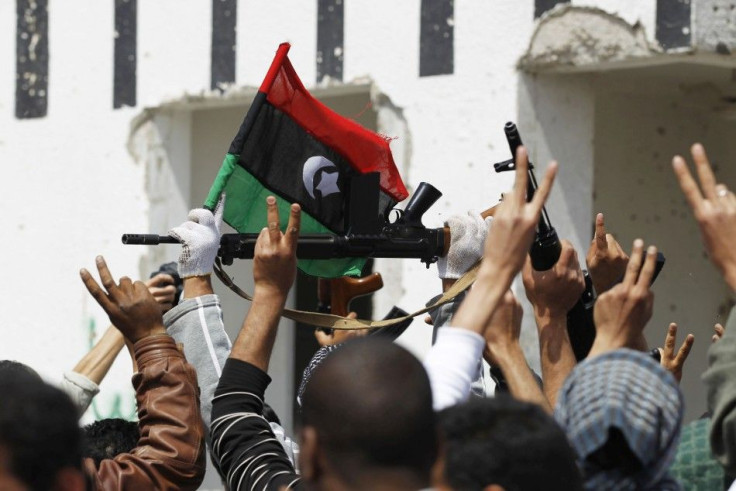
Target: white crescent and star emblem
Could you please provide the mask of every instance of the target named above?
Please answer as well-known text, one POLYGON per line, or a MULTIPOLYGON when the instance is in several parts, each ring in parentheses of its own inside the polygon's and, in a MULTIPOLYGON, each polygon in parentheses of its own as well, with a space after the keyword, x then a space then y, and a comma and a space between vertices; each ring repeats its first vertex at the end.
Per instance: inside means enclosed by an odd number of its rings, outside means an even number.
POLYGON ((315 191, 319 191, 323 198, 332 194, 340 193, 337 181, 339 174, 338 170, 335 164, 328 159, 322 156, 313 156, 306 160, 303 167, 303 181, 305 188, 310 196, 315 200, 315 191), (322 169, 320 183, 315 187, 314 183, 316 174, 322 169))

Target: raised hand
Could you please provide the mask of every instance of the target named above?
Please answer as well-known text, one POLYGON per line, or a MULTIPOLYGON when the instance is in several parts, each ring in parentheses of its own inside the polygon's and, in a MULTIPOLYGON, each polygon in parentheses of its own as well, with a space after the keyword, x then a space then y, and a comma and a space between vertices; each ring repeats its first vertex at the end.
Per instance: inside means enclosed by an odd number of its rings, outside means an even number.
POLYGON ((654 274, 656 262, 656 247, 652 246, 648 248, 646 258, 642 267, 643 243, 642 239, 636 239, 634 243, 623 281, 598 297, 594 310, 594 317, 596 328, 596 337, 589 357, 622 347, 646 351, 646 342, 643 335, 643 329, 651 317, 653 306, 653 294, 649 288, 654 274))
POLYGON ((660 354, 660 364, 666 369, 671 372, 677 381, 680 382, 682 377, 682 370, 685 362, 688 357, 694 342, 694 335, 688 334, 679 350, 675 354, 675 346, 678 326, 674 322, 669 324, 663 348, 659 348, 660 354))
POLYGON ((575 358, 567 331, 567 313, 579 299, 586 286, 576 253, 569 241, 562 239, 560 257, 555 265, 547 271, 535 271, 528 258, 522 272, 522 278, 527 297, 533 305, 539 336, 540 360, 545 394, 550 403, 554 405, 561 386, 576 364, 575 358))
POLYGON ((603 214, 599 212, 596 217, 595 230, 595 235, 592 241, 586 257, 586 261, 596 293, 599 295, 611 288, 624 274, 629 257, 623 250, 620 245, 610 233, 606 233, 603 214))
POLYGON ((279 320, 285 304, 287 296, 296 276, 296 252, 300 223, 301 210, 298 204, 292 204, 286 232, 282 233, 279 226, 279 214, 276 200, 272 195, 266 198, 267 214, 267 227, 261 230, 255 245, 253 263, 253 271, 255 287, 252 304, 245 319, 231 351, 230 357, 245 361, 267 372, 277 332, 279 320))
MULTIPOLYGON (((339 344, 356 337, 361 337, 367 335, 369 331, 365 329, 340 330, 336 329, 323 329, 319 328, 314 331, 315 338, 321 347, 339 344)), ((345 317, 349 319, 357 319, 357 312, 349 312, 345 317)))
POLYGON ((95 260, 104 291, 85 268, 80 271, 81 278, 89 292, 108 315, 111 321, 130 342, 134 343, 149 335, 166 333, 163 323, 160 306, 151 294, 145 284, 139 281, 133 282, 127 277, 121 277, 119 283, 115 282, 102 256, 98 256, 95 260))
POLYGON ((534 307, 536 316, 546 318, 566 316, 567 312, 572 308, 579 299, 585 288, 585 283, 575 250, 570 242, 562 239, 560 257, 556 264, 550 269, 545 271, 537 271, 532 268, 531 261, 528 256, 522 272, 522 278, 527 297, 534 307))
POLYGON ((218 202, 214 212, 203 208, 190 210, 188 217, 188 221, 170 230, 169 235, 177 239, 182 245, 182 250, 178 262, 178 271, 182 278, 208 275, 212 273, 215 258, 219 249, 222 221, 222 216, 225 204, 225 195, 223 194, 218 202))
POLYGON ((711 260, 721 272, 731 289, 736 291, 736 223, 736 197, 725 185, 717 183, 702 144, 696 143, 691 148, 691 152, 700 183, 699 187, 691 174, 684 159, 680 156, 675 156, 673 160, 673 168, 681 188, 692 210, 700 228, 702 238, 711 260))
POLYGON ((162 313, 166 312, 172 308, 175 301, 176 292, 176 288, 174 284, 174 277, 164 273, 160 273, 149 279, 145 283, 149 291, 153 296, 155 300, 159 303, 162 313))
POLYGON ((714 327, 714 334, 712 335, 711 342, 714 343, 718 342, 723 336, 725 332, 725 328, 720 323, 716 323, 714 327))
POLYGON ((520 146, 517 152, 515 181, 513 190, 505 195, 501 204, 497 206, 484 249, 484 254, 475 284, 454 316, 453 324, 481 333, 489 323, 494 310, 516 275, 522 268, 534 237, 541 210, 553 184, 558 165, 553 161, 549 166, 541 184, 531 202, 527 203, 526 194, 528 175, 528 162, 526 150, 520 146))
POLYGON ((279 214, 276 200, 272 195, 266 199, 268 227, 262 229, 259 235, 255 246, 253 264, 253 271, 256 294, 261 293, 272 295, 276 295, 285 299, 294 281, 296 274, 296 250, 299 231, 301 210, 298 204, 292 204, 286 232, 282 233, 279 226, 279 214))
POLYGON ((541 210, 550 192, 557 170, 557 162, 551 162, 541 184, 531 201, 527 203, 528 159, 525 147, 519 147, 517 152, 515 180, 513 190, 505 194, 502 202, 497 207, 493 219, 493 225, 489 232, 486 242, 483 261, 485 270, 495 270, 512 279, 522 268, 534 237, 541 210))

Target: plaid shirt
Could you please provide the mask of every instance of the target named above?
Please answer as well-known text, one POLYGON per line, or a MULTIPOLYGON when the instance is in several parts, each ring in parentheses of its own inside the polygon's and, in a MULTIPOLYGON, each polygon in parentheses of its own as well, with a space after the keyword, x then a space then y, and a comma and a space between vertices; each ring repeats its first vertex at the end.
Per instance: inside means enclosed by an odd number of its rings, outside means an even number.
POLYGON ((571 373, 560 392, 554 416, 566 432, 584 475, 586 489, 682 489, 668 474, 668 470, 674 459, 683 417, 683 397, 673 376, 643 352, 621 349, 603 354, 582 362, 571 373), (641 465, 641 470, 633 474, 627 473, 618 467, 602 469, 588 457, 607 443, 610 429, 619 429, 632 453, 641 465))

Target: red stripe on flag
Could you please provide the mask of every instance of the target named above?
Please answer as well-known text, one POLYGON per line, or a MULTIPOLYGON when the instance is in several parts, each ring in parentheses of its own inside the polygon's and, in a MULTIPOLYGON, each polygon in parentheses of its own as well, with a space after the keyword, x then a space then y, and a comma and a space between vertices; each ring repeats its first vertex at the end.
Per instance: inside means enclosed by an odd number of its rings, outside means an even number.
POLYGON ((267 93, 269 92, 276 77, 285 59, 288 60, 287 55, 290 48, 290 43, 284 43, 280 44, 270 67, 259 89, 259 92, 267 93))
POLYGON ((314 137, 340 154, 360 173, 379 172, 381 189, 397 201, 405 200, 408 194, 392 156, 388 140, 366 129, 359 124, 336 113, 313 97, 303 85, 286 55, 289 46, 284 42, 281 46, 261 88, 261 92, 266 92, 268 102, 290 116, 297 124, 314 137), (277 60, 285 44, 287 46, 281 61, 277 60))

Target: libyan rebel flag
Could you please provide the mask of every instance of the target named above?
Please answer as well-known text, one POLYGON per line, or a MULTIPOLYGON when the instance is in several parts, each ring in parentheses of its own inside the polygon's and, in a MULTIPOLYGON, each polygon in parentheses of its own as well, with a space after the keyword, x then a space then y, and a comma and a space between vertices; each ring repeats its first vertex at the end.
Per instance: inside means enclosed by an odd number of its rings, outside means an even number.
MULTIPOLYGON (((223 190, 227 194, 224 221, 241 233, 257 233, 267 224, 265 198, 271 194, 276 197, 283 230, 287 223, 290 203, 299 203, 302 208, 301 234, 345 234, 346 195, 352 176, 376 171, 380 176, 380 210, 386 210, 408 195, 394 162, 387 139, 334 112, 315 99, 304 87, 287 56, 290 45, 284 42, 279 47, 269 70, 226 156, 204 205, 213 210, 223 190)), ((328 260, 298 260, 299 268, 307 274, 323 277, 335 277, 359 274, 365 262, 364 258, 341 258, 328 260)))

